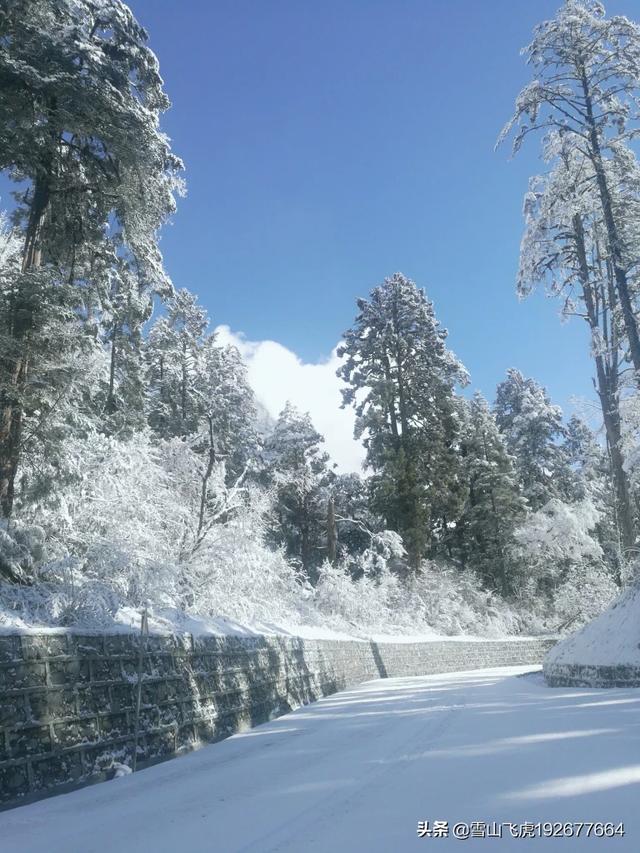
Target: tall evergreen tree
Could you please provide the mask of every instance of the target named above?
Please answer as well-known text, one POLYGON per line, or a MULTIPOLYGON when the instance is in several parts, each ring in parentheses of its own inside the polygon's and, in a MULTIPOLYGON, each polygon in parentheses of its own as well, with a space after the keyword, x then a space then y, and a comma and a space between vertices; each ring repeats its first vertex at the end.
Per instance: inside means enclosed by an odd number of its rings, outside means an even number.
POLYGON ((207 435, 204 445, 208 451, 212 436, 217 460, 225 461, 228 477, 238 477, 251 460, 257 458, 259 446, 255 398, 248 382, 245 366, 237 349, 233 346, 219 347, 214 334, 206 334, 209 322, 205 309, 199 305, 194 294, 182 288, 167 303, 167 315, 158 319, 150 331, 144 349, 147 368, 147 405, 149 426, 162 438, 196 437, 203 432, 207 435))
POLYGON ((149 373, 149 422, 153 429, 163 437, 185 436, 196 432, 207 401, 203 399, 202 376, 202 354, 208 322, 206 310, 198 304, 195 295, 183 288, 168 301, 166 317, 160 318, 150 331, 146 348, 146 357, 149 373))
POLYGON ((205 340, 202 357, 202 399, 206 401, 206 410, 211 416, 218 454, 225 462, 228 478, 233 481, 249 467, 255 475, 261 444, 257 421, 257 407, 255 397, 248 380, 246 367, 237 348, 231 345, 219 347, 213 334, 205 340))
POLYGON ((323 438, 315 429, 308 414, 302 414, 288 402, 277 420, 272 432, 265 440, 264 453, 268 483, 274 488, 276 497, 271 528, 272 541, 284 546, 288 555, 298 561, 307 578, 314 582, 318 579, 318 568, 328 553, 327 532, 327 505, 330 493, 328 487, 334 476, 328 467, 329 456, 322 448, 323 438))
POLYGON ((496 422, 504 438, 508 450, 516 458, 516 468, 521 487, 531 509, 538 510, 552 498, 566 499, 568 496, 563 488, 568 479, 567 472, 568 463, 562 444, 565 432, 560 408, 552 404, 546 390, 534 380, 523 376, 518 370, 509 369, 505 380, 498 385, 495 408, 496 422))
POLYGON ((566 427, 564 449, 570 468, 570 479, 569 487, 572 501, 580 501, 589 500, 599 512, 599 519, 595 527, 595 537, 602 549, 605 562, 611 574, 619 585, 622 581, 625 558, 625 546, 623 536, 623 524, 618 515, 620 508, 619 497, 607 449, 600 444, 590 427, 580 418, 574 415, 570 419, 566 427))
POLYGON ((459 525, 463 538, 466 563, 478 572, 486 584, 505 594, 512 592, 514 587, 513 566, 510 556, 514 530, 526 513, 526 502, 521 494, 514 465, 514 459, 510 455, 488 404, 481 394, 476 393, 468 406, 462 449, 468 486, 468 496, 459 525))
POLYGON ((338 373, 348 386, 343 391, 343 405, 353 404, 356 411, 356 437, 362 436, 367 452, 366 463, 373 472, 371 483, 374 510, 384 516, 388 527, 402 535, 413 567, 418 567, 435 530, 446 531, 461 508, 451 497, 459 492, 459 460, 456 452, 460 423, 454 386, 468 382, 466 370, 445 344, 447 333, 436 320, 433 305, 415 283, 397 272, 372 291, 369 299, 358 299, 359 313, 337 353, 345 360, 338 373))
POLYGON ((144 423, 145 395, 145 385, 143 351, 143 326, 152 316, 154 289, 143 282, 127 260, 115 255, 111 264, 101 271, 105 278, 104 287, 100 287, 101 279, 100 272, 94 268, 98 304, 86 306, 93 312, 87 311, 85 324, 90 328, 95 324, 97 339, 104 347, 108 356, 108 369, 103 379, 103 386, 93 403, 101 430, 109 434, 129 435, 133 430, 141 428, 144 423))
MULTIPOLYGON (((56 286, 56 299, 50 301, 48 292, 35 302, 30 331, 30 363, 29 380, 21 389, 20 398, 22 409, 20 453, 21 466, 12 488, 12 502, 19 508, 42 499, 54 488, 66 482, 70 467, 65 457, 65 442, 70 436, 80 439, 102 423, 102 407, 99 402, 108 372, 97 333, 78 313, 73 288, 62 282, 56 286)), ((23 236, 18 229, 10 229, 0 215, 0 364, 13 358, 16 353, 12 327, 13 301, 22 276, 21 267, 23 236)))
POLYGON ((640 339, 633 281, 638 262, 637 255, 629 253, 625 244, 626 218, 635 216, 635 211, 615 206, 615 190, 605 162, 621 144, 637 135, 637 122, 640 117, 640 26, 621 15, 606 18, 603 4, 597 0, 565 0, 555 17, 537 26, 531 43, 524 51, 536 77, 518 95, 514 115, 503 130, 499 142, 516 127, 514 150, 518 150, 527 135, 537 130, 556 131, 562 142, 588 159, 593 176, 594 194, 597 198, 599 217, 602 221, 607 255, 611 264, 613 280, 636 377, 640 384, 640 339))
MULTIPOLYGON (((595 384, 602 412, 617 503, 616 519, 623 550, 628 552, 634 546, 636 521, 631 501, 628 478, 623 458, 620 401, 625 354, 623 326, 612 266, 606 252, 606 233, 597 194, 594 170, 590 159, 554 134, 552 149, 560 152, 557 162, 549 175, 531 180, 525 203, 525 233, 523 237, 518 278, 518 293, 526 297, 537 285, 546 284, 551 293, 563 299, 565 313, 581 315, 588 324, 591 340, 591 352, 596 368, 595 384)), ((637 230, 640 211, 640 168, 628 149, 621 144, 615 147, 613 158, 605 163, 615 211, 625 226, 627 254, 633 246, 636 253, 640 247, 637 230)))
POLYGON ((26 389, 38 357, 39 335, 49 309, 62 303, 70 316, 77 315, 86 286, 91 284, 91 261, 109 241, 116 242, 119 254, 132 256, 139 274, 159 289, 168 287, 157 245, 156 231, 173 209, 180 162, 171 152, 168 140, 159 130, 159 115, 170 105, 163 91, 157 60, 146 44, 147 35, 121 0, 6 0, 0 10, 0 168, 28 187, 18 195, 18 217, 24 224, 21 271, 14 284, 0 362, 0 506, 5 517, 11 513, 23 435, 26 389))
POLYGON ((381 519, 372 512, 368 481, 357 473, 337 474, 331 485, 331 493, 334 501, 337 533, 337 544, 339 552, 349 558, 356 557, 371 545, 371 535, 381 529, 381 519))

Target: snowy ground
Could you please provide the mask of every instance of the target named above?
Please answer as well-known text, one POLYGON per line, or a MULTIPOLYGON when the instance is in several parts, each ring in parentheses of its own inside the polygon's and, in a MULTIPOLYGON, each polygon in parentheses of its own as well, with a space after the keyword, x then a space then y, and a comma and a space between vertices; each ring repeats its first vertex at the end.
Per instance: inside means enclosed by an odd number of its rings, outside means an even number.
MULTIPOLYGON (((180 853, 254 853, 318 851, 325 853, 381 853, 460 846, 453 838, 417 838, 418 820, 458 822, 625 822, 625 837, 534 839, 523 846, 552 848, 640 851, 640 690, 549 689, 538 674, 517 678, 529 666, 369 682, 190 755, 126 777, 0 814, 0 850, 4 853, 180 853)), ((459 849, 480 843, 487 849, 519 850, 524 841, 513 839, 505 826, 502 839, 467 839, 459 849)))
MULTIPOLYGON (((205 617, 186 614, 175 608, 166 608, 160 611, 152 610, 148 611, 148 625, 150 633, 162 635, 224 636, 244 637, 280 636, 316 640, 328 640, 369 641, 397 643, 435 642, 443 640, 465 642, 496 640, 529 640, 542 635, 511 634, 495 630, 480 636, 462 633, 452 634, 440 634, 425 625, 423 630, 417 633, 398 627, 394 633, 384 633, 352 625, 349 632, 337 630, 322 624, 301 624, 284 622, 242 622, 225 616, 205 617)), ((96 624, 89 619, 69 627, 54 626, 32 619, 27 622, 15 611, 3 609, 0 599, 0 635, 33 634, 55 634, 78 633, 85 635, 126 634, 140 631, 141 610, 130 607, 121 607, 114 616, 114 621, 109 625, 96 624)))

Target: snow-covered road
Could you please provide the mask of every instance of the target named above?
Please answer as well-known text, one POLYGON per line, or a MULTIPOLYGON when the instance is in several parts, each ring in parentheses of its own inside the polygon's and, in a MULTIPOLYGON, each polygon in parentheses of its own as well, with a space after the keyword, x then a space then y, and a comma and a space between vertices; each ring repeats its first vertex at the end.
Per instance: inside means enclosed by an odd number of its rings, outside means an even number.
POLYGON ((326 853, 387 853, 484 845, 484 849, 520 850, 550 843, 556 849, 640 851, 640 690, 547 689, 539 674, 518 679, 524 667, 369 682, 187 756, 129 776, 0 814, 0 852, 5 853, 247 853, 322 851, 326 853), (505 825, 502 838, 418 838, 419 820, 458 822, 625 822, 625 836, 609 838, 581 838, 515 840, 505 825))

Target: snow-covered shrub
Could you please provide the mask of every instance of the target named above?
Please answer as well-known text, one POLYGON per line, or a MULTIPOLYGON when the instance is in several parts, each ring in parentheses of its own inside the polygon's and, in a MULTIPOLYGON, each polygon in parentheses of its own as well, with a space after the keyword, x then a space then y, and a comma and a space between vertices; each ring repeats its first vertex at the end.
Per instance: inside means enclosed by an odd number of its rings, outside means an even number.
POLYGON ((339 630, 365 629, 383 631, 402 622, 403 612, 393 609, 393 601, 400 582, 386 568, 382 569, 377 565, 377 574, 373 576, 365 574, 357 580, 353 580, 348 567, 343 564, 334 566, 326 561, 319 569, 319 580, 314 592, 314 605, 325 623, 339 630))
POLYGON ((555 591, 553 598, 554 610, 557 621, 557 627, 561 630, 565 628, 573 630, 590 621, 604 611, 619 593, 620 589, 608 573, 600 567, 585 565, 572 572, 567 578, 555 591))
POLYGON ((191 594, 192 610, 200 615, 213 616, 224 614, 249 624, 274 622, 293 623, 301 621, 301 614, 310 595, 309 587, 292 564, 286 560, 283 549, 270 549, 265 545, 264 516, 271 496, 255 488, 250 488, 245 493, 243 499, 225 521, 213 525, 205 541, 182 564, 184 584, 191 594))
POLYGON ((355 559, 352 571, 356 577, 362 574, 369 578, 376 578, 381 580, 390 568, 401 565, 406 556, 406 551, 401 537, 397 532, 390 530, 383 530, 377 533, 372 533, 369 546, 359 555, 355 559))
POLYGON ((589 498, 572 504, 553 499, 538 511, 529 515, 524 524, 516 530, 514 556, 516 565, 520 566, 515 605, 522 616, 526 630, 561 630, 583 624, 603 611, 619 590, 603 560, 603 550, 592 533, 602 515, 589 498))
POLYGON ((24 583, 30 580, 36 563, 43 558, 45 534, 41 527, 30 525, 26 525, 18 521, 9 522, 5 519, 0 519, 0 578, 12 582, 24 583))
POLYGON ((208 485, 203 524, 200 517, 203 475, 203 460, 181 439, 154 443, 147 433, 136 433, 125 441, 93 433, 82 442, 71 442, 66 454, 69 471, 63 486, 29 511, 30 528, 13 526, 10 534, 0 530, 0 548, 14 567, 25 562, 35 582, 33 589, 8 590, 3 597, 7 609, 44 623, 103 626, 117 620, 119 610, 149 604, 156 609, 175 608, 207 616, 223 614, 247 622, 279 620, 302 621, 297 608, 308 598, 295 570, 280 553, 265 546, 263 520, 268 496, 257 489, 225 486, 224 466, 218 464, 208 485), (39 529, 47 538, 47 559, 35 561, 23 542, 28 531, 33 545, 39 529))
POLYGON ((320 566, 318 584, 313 588, 283 550, 267 546, 265 526, 273 512, 274 492, 246 483, 242 474, 229 485, 223 462, 216 462, 207 473, 207 457, 193 450, 198 438, 159 440, 143 430, 123 440, 89 431, 83 439, 69 438, 64 451, 66 472, 56 487, 22 512, 22 520, 0 528, 0 558, 15 574, 27 572, 32 585, 3 584, 3 621, 8 624, 39 624, 105 627, 118 622, 130 623, 142 606, 149 606, 157 618, 175 626, 190 616, 214 621, 222 617, 255 627, 315 625, 353 634, 423 633, 497 635, 554 628, 576 614, 583 619, 605 605, 613 586, 599 566, 598 547, 587 534, 597 515, 588 504, 578 508, 552 504, 535 514, 519 532, 519 545, 531 571, 531 583, 551 565, 565 567, 552 576, 558 603, 554 608, 537 606, 537 590, 520 589, 520 601, 513 606, 485 588, 475 573, 446 563, 424 561, 417 575, 395 571, 406 557, 400 536, 390 531, 370 532, 370 545, 360 554, 320 566))
POLYGON ((451 635, 463 633, 487 636, 498 636, 516 632, 522 627, 522 620, 500 597, 486 590, 474 573, 450 566, 424 561, 418 574, 402 580, 387 567, 374 578, 366 575, 354 582, 350 578, 349 570, 344 565, 332 566, 326 562, 321 569, 320 581, 315 591, 314 603, 324 622, 340 630, 356 627, 386 633, 436 633, 451 635))
POLYGON ((527 575, 534 574, 537 578, 550 577, 557 577, 568 567, 582 565, 586 562, 598 562, 602 557, 602 549, 596 540, 590 535, 601 517, 599 512, 591 501, 587 499, 571 504, 552 498, 538 511, 530 514, 522 525, 515 532, 515 556, 523 561, 527 575))
POLYGON ((426 560, 420 572, 409 584, 411 609, 421 613, 421 619, 439 633, 450 635, 464 633, 491 636, 512 633, 518 630, 518 619, 503 599, 483 587, 476 573, 426 560))

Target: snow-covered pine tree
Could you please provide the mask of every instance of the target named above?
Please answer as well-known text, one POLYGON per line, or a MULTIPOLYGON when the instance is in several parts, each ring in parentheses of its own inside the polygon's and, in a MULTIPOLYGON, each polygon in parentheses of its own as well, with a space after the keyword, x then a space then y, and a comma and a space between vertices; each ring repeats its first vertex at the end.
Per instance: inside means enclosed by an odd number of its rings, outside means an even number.
POLYGON ((331 485, 331 492, 335 505, 338 551, 347 561, 352 568, 356 565, 353 559, 364 552, 370 546, 372 533, 379 532, 382 528, 381 519, 372 514, 367 480, 357 473, 338 474, 331 485))
POLYGON ((565 433, 560 407, 552 404, 546 390, 533 379, 525 378, 517 369, 509 369, 505 380, 498 385, 494 410, 497 424, 509 452, 516 459, 516 470, 523 494, 532 510, 538 510, 553 498, 565 499, 569 497, 563 489, 569 478, 567 471, 568 462, 562 443, 565 433))
POLYGON ((477 571, 486 586, 506 595, 512 593, 516 582, 515 567, 510 557, 514 530, 526 514, 526 502, 522 496, 514 466, 515 461, 508 451, 487 402, 478 391, 467 405, 462 451, 468 487, 468 496, 459 524, 466 565, 477 571))
POLYGON ((535 77, 518 95, 514 114, 501 133, 499 143, 515 128, 514 151, 519 149, 527 135, 535 131, 554 132, 564 146, 579 152, 589 161, 598 205, 598 218, 602 220, 607 257, 611 263, 614 287, 620 304, 623 325, 636 375, 636 381, 640 383, 640 336, 632 282, 638 257, 631 259, 625 251, 625 218, 635 215, 635 211, 615 206, 615 192, 606 163, 618 146, 637 134, 637 121, 640 116, 640 26, 623 16, 606 17, 603 4, 597 0, 565 0, 555 17, 536 26, 532 42, 524 50, 535 77))
MULTIPOLYGON (((582 316, 589 326, 596 375, 595 384, 602 412, 617 503, 616 519, 623 550, 629 552, 635 543, 636 524, 622 452, 620 403, 621 379, 625 356, 623 325, 612 267, 606 252, 606 232, 597 195, 596 178, 591 161, 579 150, 567 144, 560 134, 555 133, 550 136, 548 147, 559 154, 550 174, 532 180, 524 202, 525 230, 522 242, 517 292, 524 297, 539 285, 546 285, 550 293, 563 299, 565 314, 582 316)), ((637 230, 640 211, 640 171, 634 155, 621 143, 612 147, 613 157, 605 162, 614 210, 625 227, 625 258, 640 249, 637 230)))
POLYGON ((362 436, 367 451, 366 464, 372 470, 371 487, 374 511, 385 517, 386 526, 402 535, 413 567, 417 569, 436 530, 444 536, 459 514, 463 497, 460 487, 460 464, 456 446, 461 425, 454 387, 468 382, 466 370, 445 344, 447 333, 437 321, 432 304, 414 282, 397 272, 373 290, 369 299, 358 299, 359 314, 337 351, 344 361, 337 373, 348 385, 343 391, 343 405, 354 405, 356 413, 356 437, 362 436))
MULTIPOLYGON (((256 402, 246 374, 246 368, 237 349, 232 346, 221 347, 216 344, 215 335, 206 333, 209 323, 206 311, 190 291, 182 289, 167 301, 167 315, 159 318, 152 327, 144 346, 147 369, 147 408, 149 425, 160 438, 197 437, 199 433, 213 433, 217 460, 225 462, 228 478, 236 479, 246 466, 257 458, 260 444, 257 426, 256 402)), ((209 449, 210 438, 206 438, 203 445, 209 449)))
POLYGON ((225 462, 228 479, 235 480, 248 467, 255 473, 261 446, 261 438, 258 431, 256 399, 248 380, 246 367, 237 348, 231 345, 219 347, 213 334, 204 341, 201 361, 203 375, 202 396, 207 402, 208 411, 211 415, 218 453, 225 462))
POLYGON ((617 584, 622 583, 628 563, 622 537, 622 525, 618 516, 619 508, 618 497, 611 467, 610 457, 606 450, 599 442, 588 424, 578 416, 572 415, 566 426, 564 448, 569 465, 570 479, 567 489, 572 501, 581 501, 588 500, 594 505, 600 516, 595 528, 595 537, 602 548, 605 564, 617 584))
POLYGON ((277 420, 272 432, 265 440, 264 453, 267 483, 276 491, 270 528, 272 542, 285 547, 288 556, 298 561, 306 576, 313 582, 317 581, 319 566, 327 555, 326 528, 327 504, 330 492, 328 487, 334 477, 329 467, 329 456, 321 447, 324 439, 315 429, 308 414, 302 414, 288 402, 277 420))
POLYGON ((145 353, 148 370, 148 405, 150 426, 163 438, 190 435, 198 431, 201 418, 209 402, 204 393, 205 381, 203 359, 206 331, 209 323, 206 310, 198 304, 196 295, 182 287, 167 301, 167 316, 159 318, 151 329, 146 342, 145 353))
POLYGON ((604 450, 598 444, 594 434, 585 421, 576 415, 572 415, 566 425, 563 446, 568 464, 569 478, 564 488, 572 500, 583 500, 594 488, 599 489, 602 485, 600 481, 605 474, 607 464, 603 465, 604 450))
POLYGON ((181 188, 176 176, 181 166, 159 128, 159 115, 170 105, 163 91, 156 58, 146 44, 147 35, 121 0, 10 0, 2 5, 0 24, 0 168, 28 188, 17 193, 24 230, 21 272, 14 285, 0 371, 0 506, 5 517, 11 513, 23 435, 25 405, 24 392, 38 359, 38 335, 50 308, 63 302, 71 315, 76 315, 83 300, 77 291, 91 286, 90 263, 109 239, 117 242, 119 253, 133 256, 139 274, 159 289, 168 289, 157 244, 157 229, 175 208, 174 194, 181 188), (63 284, 70 292, 66 298, 59 293, 63 284))
POLYGON ((100 271, 94 266, 95 281, 98 301, 92 308, 94 315, 88 314, 86 322, 89 328, 95 324, 98 339, 102 344, 108 359, 108 368, 102 381, 102 386, 94 402, 96 417, 100 422, 100 429, 108 434, 127 436, 134 430, 141 429, 145 422, 145 370, 143 354, 143 326, 152 316, 154 289, 146 286, 133 268, 129 260, 118 256, 115 252, 111 262, 100 271))
MULTIPOLYGON (((69 467, 66 463, 64 442, 70 435, 83 436, 94 428, 101 418, 96 413, 95 402, 100 393, 100 383, 107 375, 102 349, 96 339, 97 335, 78 312, 76 289, 63 280, 55 285, 55 299, 50 287, 41 287, 32 281, 33 313, 29 333, 30 357, 28 381, 20 389, 20 404, 22 408, 20 453, 21 469, 12 486, 12 502, 24 507, 25 503, 41 499, 64 481, 69 474, 69 467)), ((20 357, 20 349, 13 334, 13 310, 16 293, 24 282, 22 270, 23 235, 18 228, 9 228, 6 216, 0 215, 0 376, 8 377, 1 367, 20 357)))

